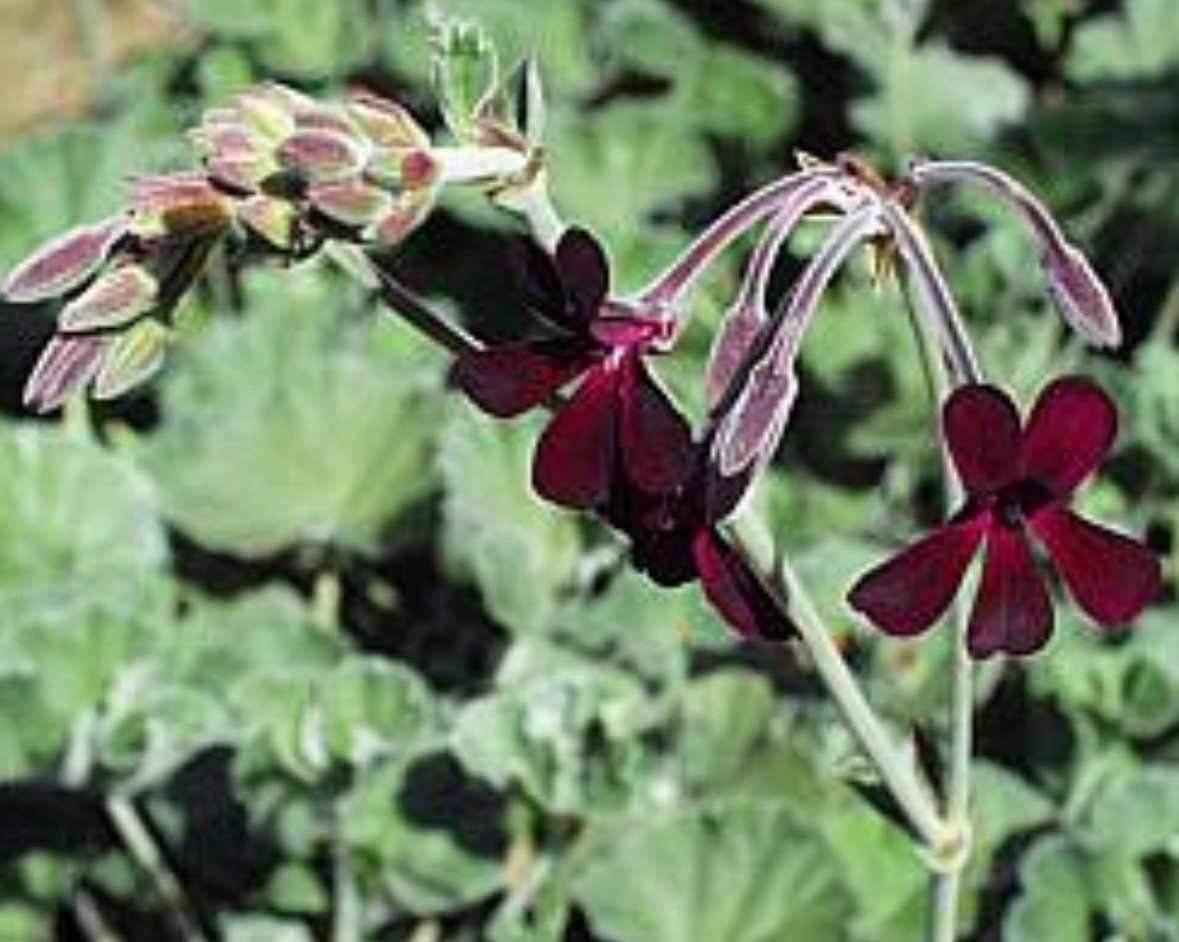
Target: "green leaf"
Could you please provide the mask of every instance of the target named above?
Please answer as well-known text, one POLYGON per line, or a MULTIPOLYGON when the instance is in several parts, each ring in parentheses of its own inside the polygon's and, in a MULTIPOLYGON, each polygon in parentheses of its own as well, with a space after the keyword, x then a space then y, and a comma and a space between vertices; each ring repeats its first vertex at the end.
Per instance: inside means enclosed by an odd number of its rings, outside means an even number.
POLYGON ((868 136, 889 145, 892 154, 898 156, 915 153, 977 149, 1005 125, 1012 124, 1023 116, 1030 96, 1025 82, 997 59, 961 56, 939 41, 930 41, 911 51, 900 44, 883 60, 885 64, 874 71, 879 85, 877 93, 853 107, 853 119, 858 129, 868 136))
POLYGON ((468 408, 456 408, 443 429, 438 459, 445 492, 443 507, 444 538, 448 558, 473 576, 493 617, 512 632, 536 632, 551 625, 563 591, 576 580, 580 546, 574 518, 566 512, 543 503, 532 492, 530 481, 532 451, 542 420, 518 420, 511 423, 494 422, 468 408))
POLYGON ((130 166, 146 169, 132 157, 136 142, 125 121, 109 126, 77 126, 51 134, 27 139, 5 150, 0 160, 0 214, 6 222, 0 229, 0 270, 7 271, 18 257, 31 251, 37 244, 83 221, 109 216, 123 201, 123 177, 130 166))
POLYGON ((1174 6, 1169 0, 1128 0, 1119 11, 1091 19, 1081 24, 1073 37, 1066 65, 1068 75, 1074 79, 1085 81, 1162 77, 1179 67, 1179 22, 1176 18, 1174 6))
POLYGON ((1135 353, 1135 381, 1128 389, 1132 407, 1126 411, 1131 433, 1150 449, 1152 458, 1156 460, 1172 478, 1179 479, 1179 455, 1173 445, 1179 433, 1179 391, 1174 383, 1166 381, 1179 367, 1179 352, 1169 345, 1154 340, 1142 345, 1135 353))
POLYGON ((278 867, 270 877, 264 892, 268 904, 279 911, 304 914, 320 914, 328 911, 331 904, 330 897, 319 876, 309 867, 294 863, 284 863, 278 867))
POLYGON ((727 780, 735 780, 756 757, 755 750, 764 738, 775 707, 772 689, 764 679, 746 672, 726 671, 706 676, 689 683, 680 702, 682 728, 677 743, 677 754, 683 778, 690 786, 714 783, 722 789, 727 780))
POLYGON ((594 829, 574 885, 574 897, 585 910, 595 933, 617 942, 772 942, 785 939, 820 940, 840 938, 849 902, 840 890, 836 872, 823 850, 793 816, 780 806, 739 805, 713 810, 680 811, 625 820, 594 829))
POLYGON ((106 450, 94 441, 74 436, 59 428, 2 425, 0 429, 0 595, 10 607, 17 599, 29 604, 84 594, 134 593, 135 584, 162 572, 168 557, 164 530, 157 516, 157 500, 148 480, 123 455, 106 450))
POLYGON ((255 914, 227 914, 220 923, 225 942, 312 942, 314 937, 304 923, 298 921, 281 919, 271 916, 255 914))
POLYGON ((25 598, 5 605, 6 617, 0 629, 0 647, 5 661, 0 669, 0 706, 7 721, 0 737, 0 777, 35 773, 63 755, 76 733, 87 731, 88 751, 101 750, 102 733, 91 725, 99 712, 108 709, 118 688, 129 689, 145 672, 157 635, 171 627, 168 617, 173 595, 162 582, 152 580, 131 592, 101 595, 64 591, 54 597, 25 598))
MULTIPOLYGON (((581 595, 568 598, 553 617, 553 633, 565 647, 619 667, 660 685, 672 685, 685 675, 690 643, 711 628, 728 640, 716 623, 716 617, 701 599, 696 586, 673 590, 662 588, 630 569, 623 569, 610 582, 604 591, 589 598, 581 595)), ((516 649, 513 656, 518 658, 521 649, 516 649)))
POLYGON ((353 655, 335 667, 322 681, 322 727, 327 747, 332 753, 358 766, 366 765, 378 756, 409 752, 419 748, 425 735, 433 732, 437 723, 437 709, 429 690, 421 678, 408 667, 373 657, 353 655))
POLYGON ((162 387, 168 422, 141 448, 141 462, 157 482, 166 515, 191 537, 213 549, 249 557, 266 555, 299 543, 326 544, 359 551, 376 550, 388 528, 432 486, 428 458, 437 406, 438 359, 394 326, 383 322, 347 322, 339 290, 313 270, 258 273, 246 283, 251 308, 247 318, 216 323, 209 333, 184 344, 162 387))
POLYGON ((928 916, 926 901, 928 877, 908 839, 900 830, 863 802, 845 793, 842 802, 830 802, 813 814, 831 849, 840 881, 855 900, 854 915, 847 920, 851 938, 868 940, 887 939, 891 942, 917 942, 923 938, 928 916))
MULTIPOLYGON (((300 773, 307 767, 297 747, 304 717, 302 694, 333 675, 331 668, 342 660, 345 648, 340 639, 313 622, 306 607, 291 593, 273 588, 221 603, 191 598, 181 619, 162 604, 143 612, 142 622, 124 617, 122 634, 131 637, 107 659, 94 650, 86 659, 77 658, 68 645, 43 630, 44 642, 77 659, 76 673, 89 663, 91 672, 113 660, 95 722, 94 748, 103 765, 134 785, 154 784, 207 745, 220 744, 241 748, 264 739, 270 745, 277 743, 268 755, 273 767, 293 750, 300 773), (275 680, 276 673, 289 682, 284 687, 275 680)), ((93 647, 104 634, 71 620, 93 647)), ((48 678, 68 677, 68 671, 44 658, 48 678)))
POLYGON ((748 146, 768 147, 794 127, 799 113, 798 92, 790 74, 776 63, 758 58, 733 47, 710 43, 703 56, 693 62, 695 69, 684 82, 682 94, 684 117, 690 117, 704 131, 727 136, 748 146))
POLYGON ((985 855, 995 850, 1008 837, 1041 825, 1053 817, 1054 809, 1050 799, 1019 776, 1003 767, 984 760, 977 760, 972 767, 972 781, 977 829, 975 837, 980 850, 985 855))
POLYGON ((1088 815, 1081 825, 1086 848, 1096 854, 1136 858, 1168 848, 1179 829, 1179 766, 1172 764, 1158 764, 1123 775, 1108 783, 1099 797, 1090 804, 1088 815))
POLYGON ((193 0, 185 9, 198 23, 225 39, 250 41, 254 53, 268 72, 311 79, 341 75, 352 66, 362 62, 369 47, 365 34, 372 25, 363 5, 352 1, 337 3, 309 3, 304 0, 258 0, 245 6, 232 0, 193 0))
POLYGON ((499 692, 467 702, 455 717, 451 739, 454 754, 470 772, 501 788, 515 784, 554 813, 578 813, 611 809, 642 797, 640 784, 645 778, 645 753, 638 736, 654 719, 639 681, 617 670, 586 660, 537 640, 516 643, 501 669, 499 692))
POLYGON ((1020 880, 1023 891, 1005 916, 1003 937, 1011 942, 1075 942, 1088 937, 1090 907, 1082 868, 1075 854, 1063 837, 1053 836, 1037 842, 1025 857, 1020 868, 1020 880))
POLYGON ((1053 821, 1055 809, 1051 799, 1013 771, 984 760, 975 760, 971 770, 972 814, 974 829, 972 853, 965 878, 965 885, 974 889, 976 894, 964 893, 962 921, 967 928, 976 917, 977 901, 993 878, 996 854, 1008 839, 1053 821))
POLYGON ((467 819, 476 813, 486 815, 485 809, 461 808, 460 784, 450 780, 442 800, 447 803, 447 824, 428 828, 409 819, 399 798, 404 789, 408 770, 404 764, 394 761, 367 773, 340 802, 341 833, 358 864, 358 878, 373 894, 392 895, 400 907, 419 915, 439 914, 465 908, 502 888, 503 864, 499 859, 474 851, 458 835, 459 829, 494 828, 494 821, 467 819))
POLYGON ((652 218, 657 212, 677 209, 686 198, 709 191, 717 173, 705 141, 690 128, 669 120, 660 105, 622 102, 588 113, 555 111, 550 118, 551 167, 555 201, 572 217, 595 232, 609 246, 617 287, 625 291, 656 270, 656 264, 669 261, 674 250, 683 246, 676 231, 655 226, 652 218))

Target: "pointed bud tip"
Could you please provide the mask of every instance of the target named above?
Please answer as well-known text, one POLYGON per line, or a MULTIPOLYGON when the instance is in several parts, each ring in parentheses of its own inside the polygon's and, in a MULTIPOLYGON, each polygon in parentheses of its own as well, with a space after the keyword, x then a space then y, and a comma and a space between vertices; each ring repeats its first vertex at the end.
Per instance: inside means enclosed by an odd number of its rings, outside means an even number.
POLYGON ((1122 333, 1116 310, 1107 289, 1084 254, 1074 246, 1066 245, 1060 250, 1047 252, 1042 256, 1050 293, 1062 317, 1085 342, 1100 348, 1117 348, 1122 342, 1122 333))

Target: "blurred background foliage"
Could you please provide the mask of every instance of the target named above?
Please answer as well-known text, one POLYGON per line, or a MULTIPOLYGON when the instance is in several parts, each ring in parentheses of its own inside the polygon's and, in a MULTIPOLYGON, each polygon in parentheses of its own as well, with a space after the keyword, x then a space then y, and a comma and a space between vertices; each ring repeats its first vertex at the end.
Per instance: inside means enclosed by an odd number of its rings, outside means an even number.
MULTIPOLYGON (((444 359, 326 267, 257 268, 218 258, 186 311, 185 339, 156 386, 121 403, 38 423, 18 410, 19 385, 51 327, 50 310, 5 308, 0 314, 0 939, 487 942, 905 942, 920 939, 927 902, 922 867, 895 828, 848 785, 867 773, 792 651, 731 642, 691 591, 661 593, 626 571, 620 548, 588 524, 538 504, 527 489, 532 423, 493 424, 444 392, 444 359)), ((976 850, 965 903, 968 938, 1022 942, 1179 940, 1179 614, 1173 602, 1179 498, 1179 20, 1171 0, 537 0, 445 0, 446 12, 478 17, 508 58, 536 51, 552 99, 549 145, 558 204, 608 244, 622 288, 637 285, 728 200, 791 167, 796 148, 823 156, 851 147, 891 170, 913 153, 984 157, 1023 177, 1046 198, 1113 284, 1131 342, 1113 358, 1081 352, 1049 314, 1022 233, 1009 217, 965 195, 929 217, 991 375, 1027 399, 1048 375, 1074 367, 1097 374, 1119 397, 1125 421, 1113 469, 1086 497, 1097 516, 1145 533, 1167 560, 1169 596, 1128 636, 1103 639, 1064 610, 1054 646, 1026 665, 987 665, 979 699, 976 850)), ((117 207, 127 173, 186 166, 183 131, 202 110, 256 79, 275 78, 324 96, 358 84, 398 98, 434 127, 440 119, 428 90, 428 9, 414 0, 8 0, 0 10, 0 271, 49 234, 117 207)), ((938 735, 945 704, 945 641, 882 645, 855 624, 840 599, 855 574, 937 513, 937 456, 919 370, 894 291, 872 292, 862 264, 846 276, 807 340, 801 410, 757 506, 791 550, 879 705, 893 721, 938 735)), ((475 200, 452 200, 398 256, 400 274, 492 338, 522 329, 501 252, 517 226, 475 200)), ((685 402, 696 406, 710 329, 739 270, 733 263, 707 282, 683 350, 663 371, 685 402)))

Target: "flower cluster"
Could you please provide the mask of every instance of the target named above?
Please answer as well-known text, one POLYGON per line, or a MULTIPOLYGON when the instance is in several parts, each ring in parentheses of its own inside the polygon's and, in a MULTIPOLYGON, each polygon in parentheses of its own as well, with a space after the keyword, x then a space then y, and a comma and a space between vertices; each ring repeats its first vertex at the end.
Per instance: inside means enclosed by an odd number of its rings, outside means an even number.
POLYGON ((55 336, 43 352, 26 385, 25 402, 38 411, 51 411, 74 393, 88 388, 96 398, 114 398, 148 377, 162 364, 175 306, 197 278, 214 248, 225 238, 234 238, 263 253, 300 258, 314 253, 330 241, 357 244, 374 251, 396 245, 428 217, 444 184, 465 184, 508 194, 529 187, 540 173, 533 148, 494 112, 472 118, 472 141, 453 146, 436 145, 406 110, 394 102, 361 91, 338 103, 324 103, 273 82, 241 93, 229 107, 208 110, 190 135, 202 158, 202 169, 133 179, 128 206, 110 219, 72 229, 39 248, 8 275, 0 294, 15 303, 62 300, 55 336))
POLYGON ((1028 530, 1047 547, 1079 605, 1102 625, 1132 619, 1159 592, 1159 562, 1147 547, 1078 519, 1065 505, 1077 484, 1096 467, 1113 440, 1114 414, 1111 402, 1092 384, 1073 378, 1049 386, 1022 436, 1015 409, 1001 392, 982 383, 969 338, 927 242, 910 214, 917 197, 936 186, 961 181, 981 184, 1016 208, 1030 225, 1054 301, 1068 324, 1093 346, 1116 345, 1121 333, 1109 296, 1083 255, 1066 240, 1045 209, 1017 183, 985 165, 917 162, 897 184, 889 185, 852 157, 829 164, 808 160, 799 172, 765 187, 719 218, 646 288, 629 296, 611 296, 605 254, 588 232, 568 230, 550 255, 530 244, 521 263, 530 309, 551 331, 539 339, 466 354, 455 365, 454 381, 484 410, 504 418, 548 402, 556 412, 536 447, 533 477, 537 493, 568 508, 591 510, 630 539, 633 563, 658 583, 673 585, 698 578, 718 610, 745 636, 779 636, 789 628, 739 554, 725 540, 717 526, 731 515, 777 448, 797 394, 795 364, 803 335, 836 271, 862 244, 895 254, 955 391, 946 406, 946 440, 970 496, 953 522, 864 577, 851 593, 851 604, 889 634, 910 635, 925 630, 946 609, 980 542, 987 545, 986 563, 969 633, 971 654, 1028 653, 1042 646, 1051 632, 1051 606, 1028 549, 1028 530), (697 437, 655 379, 645 357, 670 350, 682 328, 681 299, 702 270, 738 236, 765 222, 739 292, 722 321, 707 371, 709 414, 697 437), (774 311, 765 304, 770 272, 791 230, 816 209, 837 217, 826 239, 774 311), (568 400, 559 392, 581 378, 568 400))

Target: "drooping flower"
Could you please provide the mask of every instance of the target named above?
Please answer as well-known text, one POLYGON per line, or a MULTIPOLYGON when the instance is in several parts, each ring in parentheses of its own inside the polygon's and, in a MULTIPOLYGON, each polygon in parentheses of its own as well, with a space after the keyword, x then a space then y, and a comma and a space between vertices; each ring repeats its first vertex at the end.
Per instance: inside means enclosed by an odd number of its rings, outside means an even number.
POLYGON ((604 253, 592 235, 575 228, 563 235, 552 257, 530 243, 519 261, 528 307, 557 332, 555 336, 485 349, 460 357, 451 373, 456 384, 477 404, 496 417, 512 417, 544 403, 556 406, 554 416, 537 444, 533 470, 534 486, 543 497, 569 508, 592 510, 630 539, 633 565, 661 586, 677 586, 700 580, 705 595, 724 619, 744 637, 782 638, 791 633, 790 626, 753 571, 706 516, 703 449, 693 441, 690 426, 648 370, 643 357, 666 338, 668 325, 658 319, 641 317, 624 303, 609 298, 609 273, 604 253), (580 377, 580 383, 568 401, 556 401, 559 391, 580 377))
POLYGON ((571 229, 562 237, 552 257, 529 243, 522 265, 528 307, 557 331, 555 336, 486 349, 459 358, 453 370, 453 380, 471 399, 495 417, 512 417, 553 399, 559 390, 580 376, 581 381, 568 401, 560 403, 537 445, 533 473, 535 489, 545 498, 572 509, 600 509, 621 486, 655 497, 669 493, 681 485, 688 473, 692 452, 691 431, 642 359, 666 334, 666 324, 644 317, 608 296, 609 273, 604 253, 594 238, 582 229, 571 229))
POLYGON ((621 488, 602 511, 603 519, 630 539, 632 565, 657 584, 670 588, 699 580, 706 597, 723 619, 745 639, 780 640, 794 635, 794 627, 741 554, 735 550, 708 515, 703 460, 706 450, 699 445, 695 472, 673 493, 655 498, 621 488))
POLYGON ((1033 556, 1030 537, 1034 537, 1051 558, 1073 600, 1099 625, 1116 627, 1134 618, 1160 592, 1161 574, 1158 557, 1143 543, 1083 519, 1068 507, 1074 491, 1095 471, 1113 444, 1117 420, 1115 406, 1099 386, 1081 377, 1064 377, 1044 388, 1024 426, 1011 400, 1000 389, 980 383, 961 386, 947 399, 942 417, 944 439, 966 494, 963 506, 946 523, 863 576, 850 592, 849 602, 889 635, 913 636, 929 628, 949 606, 979 545, 985 542, 985 560, 968 627, 967 644, 972 656, 983 657, 999 652, 1027 655, 1045 645, 1053 629, 1053 611, 1048 591, 1033 556))

